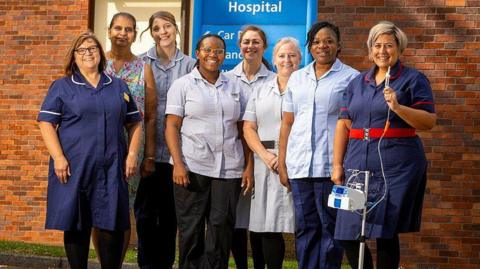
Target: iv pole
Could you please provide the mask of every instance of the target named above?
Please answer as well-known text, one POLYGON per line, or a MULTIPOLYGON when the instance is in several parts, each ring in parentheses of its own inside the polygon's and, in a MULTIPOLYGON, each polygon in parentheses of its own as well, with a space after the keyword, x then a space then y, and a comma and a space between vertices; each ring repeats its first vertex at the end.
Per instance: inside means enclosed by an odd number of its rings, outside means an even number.
POLYGON ((358 269, 363 269, 364 262, 365 242, 365 231, 367 212, 368 191, 370 172, 368 171, 364 171, 365 175, 365 185, 364 189, 365 197, 365 205, 363 209, 362 220, 361 230, 360 241, 359 256, 358 265, 358 269))
MULTIPOLYGON (((365 204, 363 209, 362 220, 360 240, 359 257, 359 262, 358 267, 359 269, 363 269, 364 263, 365 241, 366 241, 365 234, 366 219, 367 213, 368 191, 369 183, 370 171, 364 171, 365 175, 365 185, 364 189, 365 197, 365 204)), ((387 72, 385 76, 385 88, 389 87, 390 76, 390 72, 391 68, 389 65, 388 68, 387 72)), ((390 124, 389 119, 390 107, 388 108, 387 121, 384 130, 384 132, 381 137, 380 140, 382 139, 390 124)), ((382 174, 383 172, 383 164, 382 166, 382 174)))

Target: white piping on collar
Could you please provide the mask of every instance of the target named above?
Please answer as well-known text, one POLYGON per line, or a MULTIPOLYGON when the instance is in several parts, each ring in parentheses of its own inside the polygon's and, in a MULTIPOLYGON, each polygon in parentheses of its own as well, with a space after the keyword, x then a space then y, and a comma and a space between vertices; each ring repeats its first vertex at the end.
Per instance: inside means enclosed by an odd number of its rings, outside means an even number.
MULTIPOLYGON (((74 80, 74 76, 72 73, 71 80, 74 84, 81 85, 86 85, 86 83, 78 82, 74 80)), ((104 74, 108 79, 108 81, 103 83, 103 85, 107 85, 111 83, 112 81, 111 77, 108 75, 104 73, 104 74)))
POLYGON ((72 74, 71 79, 71 80, 74 84, 81 85, 86 85, 86 83, 84 83, 78 82, 74 80, 74 74, 72 74))
POLYGON ((112 82, 112 78, 107 74, 104 73, 104 75, 110 80, 108 81, 103 83, 103 85, 107 85, 111 83, 112 82))

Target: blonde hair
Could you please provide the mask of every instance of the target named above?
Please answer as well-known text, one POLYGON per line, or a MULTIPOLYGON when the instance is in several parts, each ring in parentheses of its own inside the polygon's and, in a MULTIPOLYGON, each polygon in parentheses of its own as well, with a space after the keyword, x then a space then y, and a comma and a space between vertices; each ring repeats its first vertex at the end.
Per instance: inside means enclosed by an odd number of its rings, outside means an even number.
POLYGON ((387 34, 388 35, 393 35, 396 41, 398 46, 401 53, 403 53, 404 49, 407 47, 408 41, 406 34, 399 28, 393 23, 389 21, 381 21, 370 29, 369 34, 367 41, 368 52, 370 56, 371 54, 373 45, 377 38, 381 35, 387 34))
POLYGON ((298 53, 299 58, 301 59, 302 55, 299 45, 299 44, 298 40, 292 37, 284 37, 280 39, 279 39, 275 45, 273 49, 272 58, 272 65, 275 66, 275 57, 277 54, 280 47, 286 44, 293 44, 297 53, 298 53))

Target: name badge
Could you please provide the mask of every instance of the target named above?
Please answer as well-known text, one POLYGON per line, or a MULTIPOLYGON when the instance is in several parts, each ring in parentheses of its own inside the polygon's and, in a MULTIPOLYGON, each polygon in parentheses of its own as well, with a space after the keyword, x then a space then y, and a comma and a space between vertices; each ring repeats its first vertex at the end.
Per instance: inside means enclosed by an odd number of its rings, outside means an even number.
POLYGON ((124 92, 123 95, 124 98, 126 102, 130 102, 130 99, 128 94, 124 92))

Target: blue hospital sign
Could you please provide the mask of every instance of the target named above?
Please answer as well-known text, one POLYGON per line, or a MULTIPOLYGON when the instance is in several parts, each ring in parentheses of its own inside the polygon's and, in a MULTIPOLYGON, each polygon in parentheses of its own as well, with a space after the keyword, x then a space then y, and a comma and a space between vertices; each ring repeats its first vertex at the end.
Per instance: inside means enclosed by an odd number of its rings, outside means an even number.
POLYGON ((266 32, 268 41, 268 47, 264 56, 271 63, 273 46, 280 38, 288 36, 296 38, 304 49, 302 51, 303 56, 302 67, 308 59, 308 52, 304 45, 306 38, 307 31, 316 19, 317 1, 307 0, 194 0, 192 44, 192 55, 195 55, 195 46, 198 39, 203 35, 209 33, 220 35, 225 40, 227 47, 223 70, 230 70, 243 59, 238 46, 238 40, 241 30, 244 25, 255 25, 260 27, 266 32))

